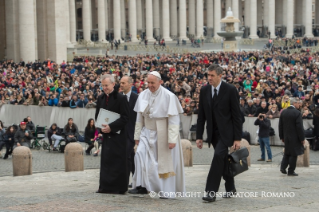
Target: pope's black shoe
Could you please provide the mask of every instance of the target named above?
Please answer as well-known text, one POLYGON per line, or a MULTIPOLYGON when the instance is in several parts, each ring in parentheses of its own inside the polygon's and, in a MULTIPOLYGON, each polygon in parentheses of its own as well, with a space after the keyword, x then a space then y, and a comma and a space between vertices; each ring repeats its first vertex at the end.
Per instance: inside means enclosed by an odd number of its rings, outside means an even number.
POLYGON ((287 174, 287 171, 284 169, 282 169, 280 170, 282 174, 287 174))

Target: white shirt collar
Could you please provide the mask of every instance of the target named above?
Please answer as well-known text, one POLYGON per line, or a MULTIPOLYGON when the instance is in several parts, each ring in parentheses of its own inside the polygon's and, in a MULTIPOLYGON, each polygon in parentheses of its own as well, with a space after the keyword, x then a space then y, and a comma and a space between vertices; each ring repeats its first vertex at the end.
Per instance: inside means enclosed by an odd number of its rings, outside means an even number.
MULTIPOLYGON (((216 86, 217 94, 219 93, 219 92, 222 81, 222 79, 217 87, 216 86)), ((214 93, 214 90, 215 88, 212 84, 212 93, 214 93)))
POLYGON ((123 94, 127 96, 127 97, 129 101, 132 90, 130 90, 126 95, 123 91, 123 94))

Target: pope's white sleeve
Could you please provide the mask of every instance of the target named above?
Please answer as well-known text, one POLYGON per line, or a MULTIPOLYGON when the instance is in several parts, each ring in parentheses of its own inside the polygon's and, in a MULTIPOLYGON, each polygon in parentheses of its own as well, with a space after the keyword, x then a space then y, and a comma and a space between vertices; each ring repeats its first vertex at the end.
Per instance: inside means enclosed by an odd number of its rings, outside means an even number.
POLYGON ((180 120, 180 119, 179 115, 175 115, 173 116, 169 116, 168 119, 168 143, 176 143, 179 137, 180 120))
POLYGON ((144 119, 143 115, 139 112, 137 114, 135 129, 134 136, 134 140, 140 140, 140 134, 142 129, 144 125, 144 119))

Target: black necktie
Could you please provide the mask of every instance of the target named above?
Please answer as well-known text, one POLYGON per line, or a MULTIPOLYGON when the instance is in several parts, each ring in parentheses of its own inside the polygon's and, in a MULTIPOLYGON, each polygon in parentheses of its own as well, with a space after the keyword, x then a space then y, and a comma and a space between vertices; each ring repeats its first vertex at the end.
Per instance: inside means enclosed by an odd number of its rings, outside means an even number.
POLYGON ((214 92, 213 101, 214 105, 216 103, 217 95, 217 89, 215 87, 214 92))

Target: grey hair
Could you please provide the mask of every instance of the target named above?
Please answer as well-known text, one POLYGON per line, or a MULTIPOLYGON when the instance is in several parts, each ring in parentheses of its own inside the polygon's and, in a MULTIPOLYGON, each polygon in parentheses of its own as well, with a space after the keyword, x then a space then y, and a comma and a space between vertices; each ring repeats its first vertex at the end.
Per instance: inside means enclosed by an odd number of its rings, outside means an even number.
POLYGON ((249 103, 253 103, 253 100, 249 99, 251 100, 246 101, 249 103))
POLYGON ((106 79, 109 79, 112 83, 116 83, 115 82, 114 76, 113 76, 109 74, 105 74, 101 76, 101 82, 106 79))
POLYGON ((290 104, 292 105, 299 102, 300 101, 294 98, 290 98, 290 104))
POLYGON ((261 104, 266 103, 264 104, 268 104, 264 101, 262 102, 261 103, 261 104))

